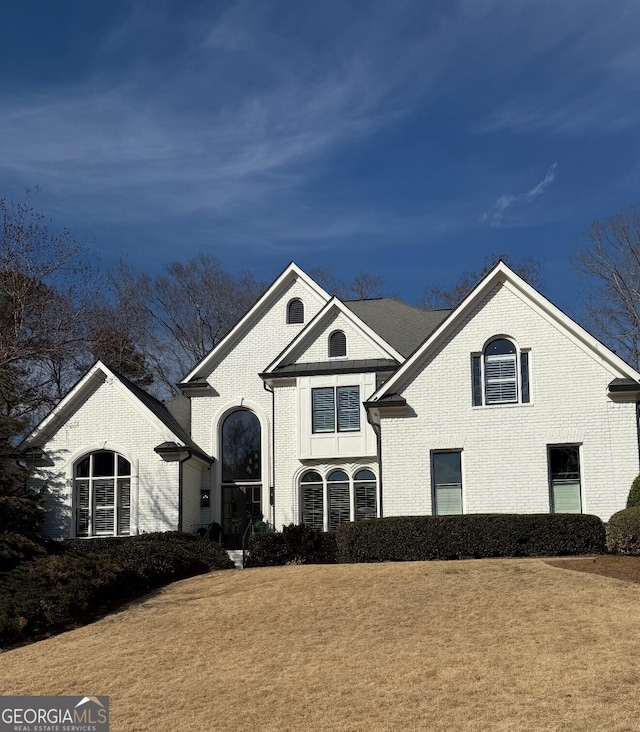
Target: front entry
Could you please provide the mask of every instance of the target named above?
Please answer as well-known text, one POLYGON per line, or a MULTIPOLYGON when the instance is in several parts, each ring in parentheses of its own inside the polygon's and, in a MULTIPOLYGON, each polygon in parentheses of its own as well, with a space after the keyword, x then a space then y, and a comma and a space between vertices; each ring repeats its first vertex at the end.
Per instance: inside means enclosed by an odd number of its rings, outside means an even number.
POLYGON ((247 526, 263 518, 261 502, 261 494, 262 486, 258 484, 245 485, 234 484, 222 486, 222 540, 224 548, 233 549, 242 549, 242 539, 247 526))

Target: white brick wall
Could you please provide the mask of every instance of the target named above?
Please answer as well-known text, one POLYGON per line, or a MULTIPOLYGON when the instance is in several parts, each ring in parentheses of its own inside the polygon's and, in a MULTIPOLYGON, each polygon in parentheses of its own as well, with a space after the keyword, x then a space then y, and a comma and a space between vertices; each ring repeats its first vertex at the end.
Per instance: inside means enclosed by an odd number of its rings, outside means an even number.
POLYGON ((86 453, 101 449, 114 450, 128 459, 132 467, 132 533, 171 530, 178 526, 178 463, 166 463, 152 449, 167 438, 154 423, 141 414, 122 393, 121 387, 109 379, 99 386, 69 418, 59 426, 54 436, 42 446, 53 465, 39 472, 38 478, 46 478, 49 489, 45 529, 47 535, 58 538, 73 535, 71 515, 71 496, 73 464, 86 453))
POLYGON ((635 403, 613 403, 607 396, 607 384, 616 376, 600 361, 577 346, 505 285, 493 290, 426 363, 417 368, 398 389, 408 401, 410 416, 382 418, 382 460, 384 515, 418 515, 432 513, 430 462, 432 450, 461 450, 464 512, 548 512, 550 508, 547 454, 548 444, 580 444, 583 510, 607 520, 612 513, 624 507, 631 481, 639 473, 635 403), (498 335, 510 336, 520 348, 530 349, 531 404, 472 407, 471 354, 480 352, 487 341, 498 335))

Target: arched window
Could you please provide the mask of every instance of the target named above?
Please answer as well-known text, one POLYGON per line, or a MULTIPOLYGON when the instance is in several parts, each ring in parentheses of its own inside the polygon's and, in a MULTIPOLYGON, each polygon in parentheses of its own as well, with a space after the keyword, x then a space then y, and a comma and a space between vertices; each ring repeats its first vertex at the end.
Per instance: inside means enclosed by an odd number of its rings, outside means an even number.
POLYGON ((131 530, 130 526, 131 516, 131 463, 122 456, 112 451, 97 451, 86 456, 77 462, 74 467, 75 518, 76 537, 97 536, 129 535, 131 530))
POLYGON ((302 301, 296 298, 290 301, 287 306, 287 324, 299 324, 304 323, 304 305, 302 301))
POLYGON ((329 357, 331 358, 347 356, 346 337, 343 331, 337 330, 330 334, 329 339, 329 357))
POLYGON ((377 518, 377 482, 374 473, 370 470, 364 470, 358 471, 354 477, 355 511, 355 521, 377 518))
POLYGON ((222 541, 227 548, 241 548, 243 536, 248 524, 263 519, 262 508, 262 493, 261 428, 259 419, 254 413, 246 409, 239 409, 230 413, 225 419, 221 427, 222 501, 222 541))
POLYGON ((300 520, 306 525, 322 531, 335 531, 341 523, 369 519, 377 517, 377 478, 371 469, 360 469, 350 476, 344 469, 331 470, 325 478, 318 470, 307 470, 300 479, 300 520))
POLYGON ((489 341, 481 355, 472 356, 473 402, 474 406, 498 404, 519 403, 526 403, 530 402, 529 391, 529 366, 528 351, 519 351, 512 341, 502 336, 489 341))
POLYGON ((324 528, 324 502, 323 498, 324 488, 323 480, 320 474, 315 471, 309 471, 302 476, 301 481, 301 521, 307 526, 322 531, 324 528))

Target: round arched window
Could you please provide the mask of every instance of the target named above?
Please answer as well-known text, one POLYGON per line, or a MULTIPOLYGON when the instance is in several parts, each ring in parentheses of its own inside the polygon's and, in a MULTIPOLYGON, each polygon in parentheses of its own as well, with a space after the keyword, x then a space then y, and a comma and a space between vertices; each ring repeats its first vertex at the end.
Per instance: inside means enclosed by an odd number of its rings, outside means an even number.
POLYGON ((104 450, 91 453, 77 462, 74 467, 75 521, 76 536, 100 536, 129 535, 131 531, 131 464, 126 458, 114 452, 104 450))

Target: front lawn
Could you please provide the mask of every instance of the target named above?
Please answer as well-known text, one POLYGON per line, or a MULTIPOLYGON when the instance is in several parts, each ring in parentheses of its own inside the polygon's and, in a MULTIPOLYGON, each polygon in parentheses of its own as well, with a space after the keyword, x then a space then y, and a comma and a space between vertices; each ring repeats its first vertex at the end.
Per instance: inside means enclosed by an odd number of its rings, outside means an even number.
POLYGON ((640 670, 640 585, 580 572, 566 571, 534 558, 445 562, 283 567, 214 573, 178 582, 121 611, 88 626, 3 654, 0 675, 2 694, 82 694, 111 696, 112 732, 170 730, 448 730, 636 730, 640 670))

